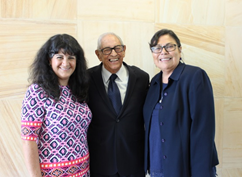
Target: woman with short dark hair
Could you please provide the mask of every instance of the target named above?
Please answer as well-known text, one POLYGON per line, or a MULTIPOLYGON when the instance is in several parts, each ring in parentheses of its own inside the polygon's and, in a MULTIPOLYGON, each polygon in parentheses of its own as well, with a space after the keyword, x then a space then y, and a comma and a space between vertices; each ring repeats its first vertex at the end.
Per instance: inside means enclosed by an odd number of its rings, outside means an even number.
POLYGON ((187 65, 182 61, 181 54, 182 47, 179 39, 173 31, 168 29, 162 29, 154 34, 150 43, 150 47, 155 65, 162 71, 152 78, 150 86, 143 109, 145 125, 145 172, 149 171, 151 177, 213 177, 217 174, 215 167, 218 163, 217 153, 214 141, 215 133, 215 121, 214 102, 212 86, 208 77, 205 71, 198 67, 187 65))

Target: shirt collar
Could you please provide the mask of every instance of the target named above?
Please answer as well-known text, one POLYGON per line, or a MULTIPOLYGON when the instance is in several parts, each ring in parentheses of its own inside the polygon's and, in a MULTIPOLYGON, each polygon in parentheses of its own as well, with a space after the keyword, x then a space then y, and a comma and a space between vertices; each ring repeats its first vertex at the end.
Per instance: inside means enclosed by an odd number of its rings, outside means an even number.
MULTIPOLYGON (((180 62, 176 68, 175 68, 173 72, 169 78, 170 79, 175 80, 179 80, 181 74, 185 66, 185 64, 180 62)), ((161 80, 161 77, 163 72, 161 70, 160 72, 157 76, 154 81, 156 81, 153 83, 157 83, 160 84, 161 80)))
MULTIPOLYGON (((103 64, 102 66, 102 73, 103 81, 106 83, 110 82, 109 81, 109 79, 112 74, 112 73, 109 72, 104 66, 103 64)), ((118 79, 122 81, 123 80, 125 79, 126 73, 127 72, 123 64, 122 63, 121 67, 117 73, 115 73, 118 77, 118 79)))
POLYGON ((185 64, 180 62, 179 62, 178 66, 177 66, 169 78, 173 80, 179 80, 181 74, 185 66, 185 64))

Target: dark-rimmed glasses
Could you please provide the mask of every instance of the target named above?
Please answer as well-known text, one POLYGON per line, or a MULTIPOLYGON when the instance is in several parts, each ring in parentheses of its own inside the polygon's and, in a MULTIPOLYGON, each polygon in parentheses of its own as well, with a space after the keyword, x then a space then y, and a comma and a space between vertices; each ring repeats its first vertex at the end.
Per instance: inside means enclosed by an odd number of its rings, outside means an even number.
POLYGON ((167 44, 164 46, 159 45, 152 47, 151 46, 151 51, 154 53, 158 54, 162 52, 163 48, 168 52, 174 51, 175 50, 177 45, 175 44, 167 44))
POLYGON ((112 50, 115 50, 116 53, 119 53, 123 51, 124 49, 124 45, 117 45, 112 48, 108 47, 107 47, 100 50, 104 55, 108 55, 112 53, 112 50))

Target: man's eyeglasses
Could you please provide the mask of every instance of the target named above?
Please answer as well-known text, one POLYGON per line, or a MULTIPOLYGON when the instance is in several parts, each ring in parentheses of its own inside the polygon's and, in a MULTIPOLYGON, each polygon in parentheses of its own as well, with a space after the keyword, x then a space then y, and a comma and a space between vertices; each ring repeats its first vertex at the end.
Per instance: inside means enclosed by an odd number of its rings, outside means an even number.
POLYGON ((152 47, 151 46, 151 51, 154 53, 158 54, 162 52, 163 48, 168 52, 174 51, 175 50, 177 45, 175 44, 167 44, 164 46, 159 45, 152 47))
POLYGON ((116 53, 119 53, 123 51, 124 49, 124 45, 116 45, 116 46, 112 48, 108 47, 104 48, 100 50, 104 55, 108 55, 111 54, 113 49, 114 49, 116 53))

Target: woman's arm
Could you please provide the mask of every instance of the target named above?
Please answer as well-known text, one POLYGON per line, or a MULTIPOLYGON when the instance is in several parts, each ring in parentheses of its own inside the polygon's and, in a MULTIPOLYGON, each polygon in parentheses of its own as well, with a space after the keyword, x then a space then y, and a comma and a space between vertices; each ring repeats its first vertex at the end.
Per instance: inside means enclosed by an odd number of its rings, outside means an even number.
POLYGON ((24 156, 25 158, 26 165, 30 175, 30 177, 42 177, 40 168, 39 159, 38 150, 37 145, 35 141, 32 141, 22 140, 24 156))
POLYGON ((196 177, 213 177, 213 172, 212 168, 217 164, 213 164, 214 155, 215 149, 214 141, 215 133, 215 115, 213 93, 212 86, 208 77, 204 70, 198 70, 193 74, 193 78, 191 81, 190 96, 189 94, 190 108, 191 118, 192 120, 190 132, 190 147, 191 169, 191 176, 196 177))

